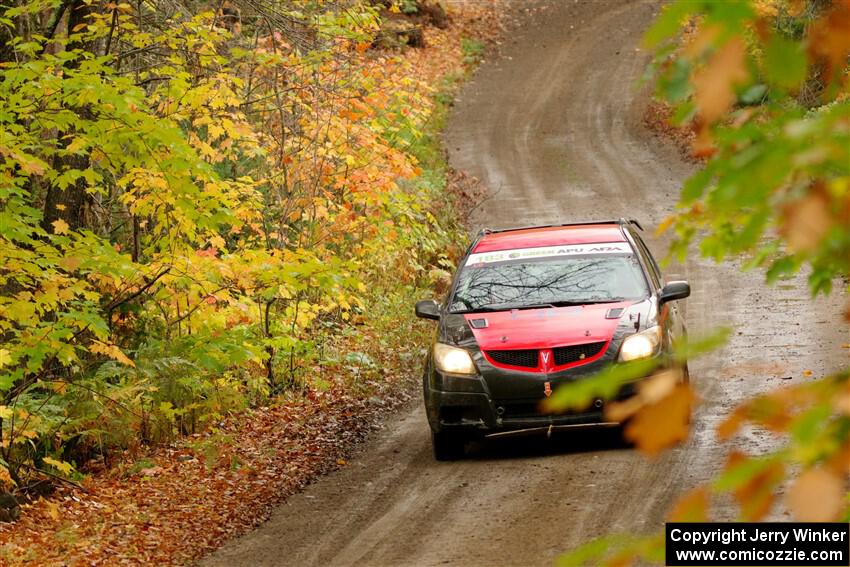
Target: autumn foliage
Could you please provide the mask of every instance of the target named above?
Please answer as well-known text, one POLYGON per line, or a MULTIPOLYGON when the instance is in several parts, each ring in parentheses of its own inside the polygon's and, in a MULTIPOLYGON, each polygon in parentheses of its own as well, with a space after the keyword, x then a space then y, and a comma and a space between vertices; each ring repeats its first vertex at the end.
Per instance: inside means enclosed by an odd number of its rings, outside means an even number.
POLYGON ((0 179, 0 482, 5 490, 22 490, 41 477, 71 478, 127 449, 201 431, 235 410, 260 403, 279 393, 328 389, 344 375, 351 389, 368 389, 367 380, 382 378, 378 358, 401 325, 385 339, 358 330, 367 319, 377 331, 394 319, 413 290, 443 276, 459 236, 450 198, 444 196, 445 170, 424 147, 423 130, 433 117, 434 88, 399 50, 378 49, 372 44, 382 25, 379 10, 367 2, 296 2, 241 9, 238 19, 208 6, 41 0, 0 8, 0 179))

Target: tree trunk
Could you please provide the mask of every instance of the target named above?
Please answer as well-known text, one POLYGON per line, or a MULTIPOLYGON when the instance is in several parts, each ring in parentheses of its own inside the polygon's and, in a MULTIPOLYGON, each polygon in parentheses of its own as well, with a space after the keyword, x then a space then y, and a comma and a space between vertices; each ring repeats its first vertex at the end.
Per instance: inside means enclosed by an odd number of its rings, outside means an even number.
MULTIPOLYGON (((52 223, 60 219, 65 221, 72 230, 85 227, 86 211, 91 202, 91 196, 87 193, 85 180, 79 178, 75 183, 62 190, 49 185, 44 200, 42 227, 50 232, 52 223)), ((81 0, 69 2, 68 28, 69 36, 77 26, 88 22, 88 16, 94 12, 95 8, 81 0)), ((87 156, 55 156, 53 166, 59 172, 69 169, 86 170, 90 164, 87 156)), ((73 131, 57 132, 59 148, 65 148, 71 142, 73 131)), ((92 50, 94 46, 86 43, 68 41, 67 50, 92 50)), ((79 64, 74 59, 66 63, 67 69, 74 69, 79 64)), ((77 109, 82 118, 89 118, 87 109, 77 109)))

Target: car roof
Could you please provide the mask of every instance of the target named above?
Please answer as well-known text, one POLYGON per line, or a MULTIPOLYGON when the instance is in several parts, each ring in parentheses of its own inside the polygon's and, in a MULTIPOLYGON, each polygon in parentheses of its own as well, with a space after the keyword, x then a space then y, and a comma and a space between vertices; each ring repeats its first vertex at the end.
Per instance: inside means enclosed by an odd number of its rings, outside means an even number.
POLYGON ((486 233, 478 240, 472 251, 476 253, 504 250, 550 246, 627 241, 620 224, 616 223, 601 223, 597 224, 586 224, 527 228, 486 233))

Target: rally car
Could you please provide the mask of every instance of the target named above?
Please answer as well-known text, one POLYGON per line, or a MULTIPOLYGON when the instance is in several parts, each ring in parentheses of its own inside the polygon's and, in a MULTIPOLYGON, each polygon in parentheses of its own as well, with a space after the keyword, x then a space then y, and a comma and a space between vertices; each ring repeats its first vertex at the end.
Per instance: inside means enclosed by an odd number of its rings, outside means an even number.
MULTIPOLYGON (((604 423, 603 400, 597 400, 585 411, 556 414, 543 413, 541 403, 556 387, 590 376, 610 364, 650 357, 667 357, 674 339, 685 332, 683 317, 673 301, 689 297, 689 283, 682 281, 663 282, 661 271, 639 234, 640 225, 634 220, 620 220, 481 231, 460 263, 448 295, 442 303, 433 300, 419 301, 415 308, 417 317, 439 321, 435 342, 428 351, 423 381, 426 411, 431 430, 435 459, 448 460, 463 456, 466 442, 472 437, 525 430, 604 423)), ((627 384, 619 393, 618 400, 634 394, 634 383, 627 384)))

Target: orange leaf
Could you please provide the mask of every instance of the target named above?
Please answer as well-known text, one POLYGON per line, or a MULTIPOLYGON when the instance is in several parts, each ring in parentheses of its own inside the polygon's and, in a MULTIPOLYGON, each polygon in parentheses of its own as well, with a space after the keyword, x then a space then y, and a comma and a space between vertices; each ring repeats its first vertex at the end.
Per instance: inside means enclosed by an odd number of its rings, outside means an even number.
POLYGON ((726 440, 733 436, 740 428, 746 416, 746 407, 738 407, 723 421, 716 428, 717 435, 720 440, 726 440))
POLYGON ((809 252, 814 250, 828 232, 833 224, 829 209, 829 200, 823 191, 815 189, 803 198, 785 205, 782 212, 780 232, 787 242, 790 250, 794 252, 809 252))
POLYGON ((796 519, 805 522, 820 522, 835 521, 843 508, 844 494, 843 482, 834 472, 821 468, 813 468, 805 471, 798 477, 789 491, 787 499, 796 519))
POLYGON ((695 402, 695 396, 688 385, 682 384, 677 384, 672 391, 656 403, 644 406, 627 426, 624 434, 627 439, 634 442, 639 450, 649 455, 656 455, 662 450, 672 446, 687 439, 689 427, 690 411, 695 402))
POLYGON ((834 7, 813 23, 808 33, 809 39, 808 43, 810 55, 813 59, 824 61, 827 67, 826 72, 830 74, 846 65, 847 58, 850 53, 850 13, 850 3, 840 1, 832 3, 834 7))
POLYGON ((711 58, 706 67, 694 76, 692 81, 695 89, 694 98, 701 118, 711 124, 723 116, 729 109, 735 101, 734 87, 747 79, 749 75, 746 66, 746 47, 742 39, 736 37, 730 40, 717 51, 711 58))
MULTIPOLYGON (((745 521, 760 521, 769 511, 776 499, 776 489, 784 478, 784 467, 782 463, 774 461, 768 464, 763 468, 748 478, 734 490, 734 496, 741 509, 741 515, 745 521)), ((725 470, 733 469, 749 461, 748 457, 740 453, 731 453, 725 470)))
POLYGON ((709 494, 707 488, 703 487, 699 487, 690 490, 680 497, 674 505, 669 516, 669 521, 674 522, 708 522, 709 494))

